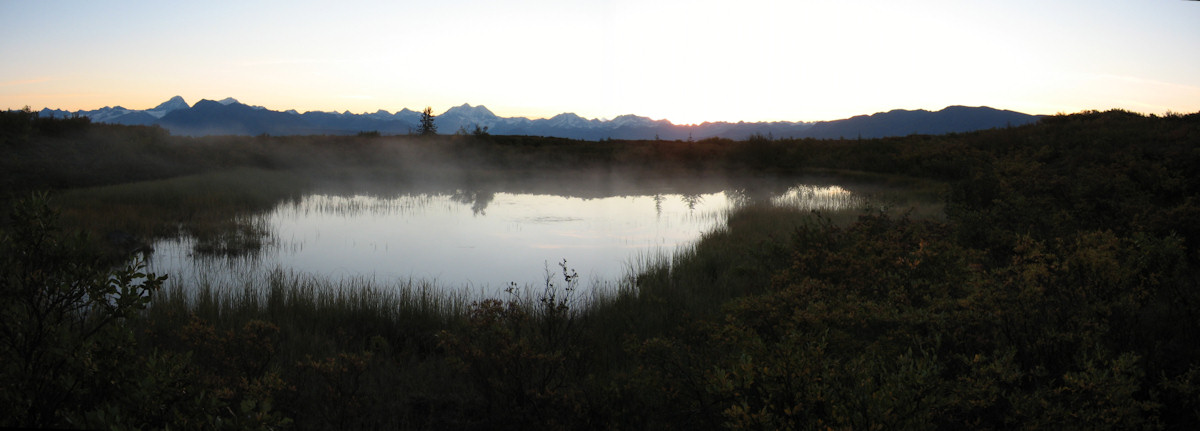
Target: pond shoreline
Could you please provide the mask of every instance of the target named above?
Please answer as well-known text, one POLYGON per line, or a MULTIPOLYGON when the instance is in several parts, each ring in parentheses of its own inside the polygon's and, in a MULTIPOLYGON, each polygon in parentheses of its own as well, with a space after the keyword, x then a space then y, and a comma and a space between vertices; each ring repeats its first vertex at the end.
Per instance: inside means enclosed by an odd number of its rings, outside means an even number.
MULTIPOLYGON (((313 185, 304 196, 286 195, 271 210, 262 204, 255 209, 229 208, 237 215, 213 222, 206 238, 186 234, 200 229, 183 227, 177 237, 163 237, 152 243, 151 270, 175 275, 173 285, 201 275, 212 280, 212 271, 236 274, 259 273, 259 278, 276 268, 324 277, 366 277, 384 280, 435 280, 449 290, 489 290, 496 294, 511 282, 524 286, 542 284, 544 266, 567 258, 590 284, 619 284, 638 260, 672 255, 678 247, 697 241, 701 235, 723 225, 727 213, 740 206, 763 203, 820 211, 858 213, 870 206, 905 205, 923 208, 922 212, 940 212, 939 204, 920 192, 894 187, 895 182, 873 185, 860 176, 847 182, 863 192, 854 192, 833 184, 844 177, 825 174, 772 179, 766 176, 661 178, 656 182, 635 184, 625 175, 574 177, 572 184, 519 177, 491 183, 484 189, 465 189, 475 182, 413 188, 406 184, 370 183, 313 185), (678 191, 700 191, 704 194, 686 194, 678 191)), ((152 194, 144 184, 107 187, 96 192, 106 205, 135 199, 120 192, 152 194)), ((193 184, 202 185, 232 180, 206 178, 193 184)), ((170 179, 160 186, 184 194, 197 194, 170 186, 170 179)), ((128 212, 141 215, 153 214, 153 206, 128 212)), ((237 172, 232 177, 271 175, 237 172)))

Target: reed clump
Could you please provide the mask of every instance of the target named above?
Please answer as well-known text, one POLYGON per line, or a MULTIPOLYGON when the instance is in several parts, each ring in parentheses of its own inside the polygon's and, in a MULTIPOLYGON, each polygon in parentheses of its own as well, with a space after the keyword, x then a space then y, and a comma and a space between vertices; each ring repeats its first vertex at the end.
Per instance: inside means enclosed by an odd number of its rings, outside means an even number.
MULTIPOLYGON (((82 229, 98 241, 109 239, 100 246, 112 246, 115 238, 127 238, 141 245, 147 245, 161 239, 193 238, 196 252, 202 254, 235 256, 251 254, 264 246, 269 234, 262 217, 282 202, 297 202, 309 186, 309 180, 295 173, 254 169, 232 170, 133 183, 64 190, 53 198, 65 224, 82 229)), ((116 253, 130 250, 109 250, 116 253)))

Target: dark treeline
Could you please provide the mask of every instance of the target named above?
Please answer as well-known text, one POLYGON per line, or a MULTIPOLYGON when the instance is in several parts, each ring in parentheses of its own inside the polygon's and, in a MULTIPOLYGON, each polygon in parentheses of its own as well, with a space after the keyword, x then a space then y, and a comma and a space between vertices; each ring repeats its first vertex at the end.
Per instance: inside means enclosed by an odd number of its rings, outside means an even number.
POLYGON ((475 134, 428 136, 380 136, 376 133, 361 133, 356 136, 173 136, 157 126, 127 126, 89 123, 87 118, 52 118, 25 111, 1 111, 0 147, 6 152, 0 182, 9 191, 73 188, 165 178, 238 168, 257 168, 273 170, 301 170, 311 174, 377 174, 383 176, 419 178, 468 171, 483 175, 491 171, 538 173, 570 170, 613 169, 669 175, 681 171, 704 172, 746 171, 768 174, 800 171, 811 168, 860 170, 942 177, 961 174, 964 168, 942 149, 955 142, 919 136, 882 140, 775 139, 759 134, 741 142, 717 137, 695 141, 671 140, 618 140, 584 141, 561 138, 475 134))
POLYGON ((133 271, 112 271, 73 236, 54 229, 54 211, 36 199, 16 204, 0 236, 5 326, 0 335, 0 425, 125 428, 676 429, 1200 429, 1200 230, 1200 114, 1153 117, 1110 110, 1049 117, 1033 125, 961 134, 861 140, 820 140, 586 141, 512 136, 398 137, 173 137, 156 128, 97 125, 30 126, 35 119, 4 113, 4 186, 15 195, 242 168, 303 172, 302 177, 419 179, 425 176, 618 169, 667 175, 678 171, 786 173, 814 169, 848 170, 936 179, 947 183, 945 219, 911 219, 902 214, 867 212, 849 225, 781 208, 751 206, 730 215, 727 229, 709 234, 671 262, 645 269, 630 288, 581 306, 569 266, 543 289, 471 304, 459 313, 399 305, 383 296, 318 296, 307 281, 279 276, 261 297, 225 297, 209 292, 189 301, 157 292, 157 279, 140 285, 150 296, 133 292, 133 271))

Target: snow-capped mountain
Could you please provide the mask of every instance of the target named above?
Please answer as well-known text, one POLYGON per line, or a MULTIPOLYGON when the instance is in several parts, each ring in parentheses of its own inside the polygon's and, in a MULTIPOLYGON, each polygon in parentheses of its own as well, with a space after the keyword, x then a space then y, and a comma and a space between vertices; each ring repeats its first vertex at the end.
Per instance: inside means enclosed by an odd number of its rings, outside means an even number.
POLYGON ((600 126, 602 122, 596 119, 590 120, 585 119, 574 113, 562 113, 543 121, 545 122, 540 125, 547 127, 558 129, 569 129, 573 128, 580 129, 593 129, 600 126))
POLYGON ((670 124, 668 121, 664 120, 655 121, 647 117, 642 117, 630 114, 627 114, 616 117, 609 122, 616 127, 652 127, 656 125, 670 124))
POLYGON ((57 109, 51 109, 47 108, 39 111, 39 115, 49 117, 67 117, 75 115, 86 117, 95 122, 131 125, 150 125, 171 111, 191 108, 181 96, 175 96, 152 109, 142 110, 134 110, 119 106, 106 107, 94 110, 73 112, 57 109))
MULTIPOLYGON (((563 113, 550 118, 499 117, 483 105, 473 106, 464 103, 434 117, 440 133, 446 134, 486 127, 491 134, 546 136, 589 140, 610 139, 656 139, 677 140, 716 137, 742 139, 752 135, 767 135, 779 138, 792 137, 837 138, 901 136, 914 133, 936 134, 1021 125, 1037 121, 1041 117, 986 107, 953 106, 934 112, 923 110, 898 110, 825 122, 708 122, 697 125, 675 125, 668 121, 627 114, 611 119, 587 119, 573 113, 563 113)), ((383 134, 410 134, 419 128, 422 113, 405 108, 395 114, 382 109, 372 113, 275 111, 259 106, 244 105, 231 97, 218 101, 202 100, 191 106, 180 96, 175 96, 151 109, 137 110, 117 106, 77 112, 45 108, 38 115, 61 117, 76 115, 88 117, 94 122, 134 125, 157 125, 182 135, 243 134, 250 135, 353 134, 365 131, 377 131, 383 134)))
POLYGON ((153 108, 151 111, 162 111, 169 112, 178 109, 186 109, 191 107, 182 97, 177 95, 153 108))
POLYGON ((156 118, 161 118, 171 111, 190 108, 190 106, 182 97, 177 95, 167 101, 160 104, 154 108, 146 111, 146 113, 156 118))
POLYGON ((473 130, 475 126, 492 128, 500 123, 500 118, 483 105, 473 107, 469 104, 464 103, 463 105, 453 107, 435 118, 435 122, 440 130, 444 132, 452 132, 460 129, 469 130, 473 130))
POLYGON ((361 114, 365 117, 377 120, 386 121, 395 119, 395 115, 385 110, 380 109, 374 113, 366 114, 361 114))

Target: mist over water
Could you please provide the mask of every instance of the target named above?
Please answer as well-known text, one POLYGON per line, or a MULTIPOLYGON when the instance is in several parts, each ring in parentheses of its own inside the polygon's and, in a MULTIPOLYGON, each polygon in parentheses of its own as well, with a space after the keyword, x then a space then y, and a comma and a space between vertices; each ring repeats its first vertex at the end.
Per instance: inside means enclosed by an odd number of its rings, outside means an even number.
POLYGON ((369 193, 345 190, 312 193, 296 201, 282 202, 257 222, 266 227, 261 249, 234 257, 197 254, 190 239, 182 238, 157 242, 149 270, 170 275, 173 284, 228 284, 265 276, 276 269, 334 279, 355 278, 386 282, 429 282, 446 289, 493 295, 513 283, 522 286, 542 286, 548 275, 558 275, 563 260, 582 277, 586 286, 614 285, 647 260, 669 258, 672 252, 699 239, 702 234, 722 227, 730 211, 743 204, 766 203, 827 212, 858 211, 881 199, 833 184, 805 183, 797 179, 759 179, 702 185, 684 178, 680 182, 588 189, 587 184, 561 185, 540 191, 508 186, 508 190, 455 189, 414 191, 399 189, 386 193, 374 186, 369 193))

